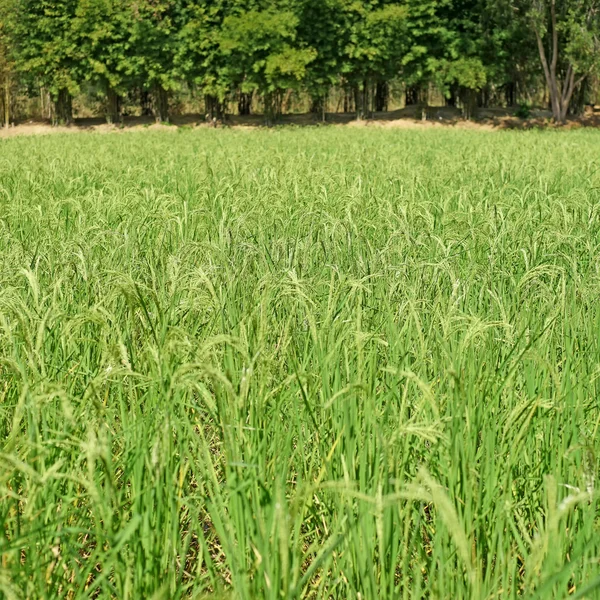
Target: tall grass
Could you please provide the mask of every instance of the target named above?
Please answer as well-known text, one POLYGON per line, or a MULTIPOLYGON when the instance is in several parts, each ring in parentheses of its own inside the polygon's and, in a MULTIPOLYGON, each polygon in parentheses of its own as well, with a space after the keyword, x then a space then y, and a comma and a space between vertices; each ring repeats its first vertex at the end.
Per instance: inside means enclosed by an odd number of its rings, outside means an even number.
POLYGON ((11 139, 0 144, 0 552, 0 596, 7 598, 380 598, 596 598, 600 592, 599 443, 600 405, 600 139, 595 132, 489 133, 443 130, 406 131, 332 129, 156 132, 11 139))

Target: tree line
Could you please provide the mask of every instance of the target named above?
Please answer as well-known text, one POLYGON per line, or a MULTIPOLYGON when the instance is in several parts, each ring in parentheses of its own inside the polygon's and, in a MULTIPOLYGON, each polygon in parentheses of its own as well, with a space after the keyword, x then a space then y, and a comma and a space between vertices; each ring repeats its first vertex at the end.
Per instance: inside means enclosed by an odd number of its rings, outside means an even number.
POLYGON ((386 107, 391 81, 402 81, 408 103, 422 103, 430 84, 442 91, 449 104, 459 105, 467 116, 485 103, 511 105, 543 86, 545 100, 558 122, 586 101, 600 66, 600 0, 0 0, 0 70, 2 122, 10 122, 11 96, 17 85, 33 91, 39 85, 48 91, 53 105, 53 122, 70 123, 73 117, 72 98, 91 86, 101 91, 107 121, 120 119, 121 99, 135 89, 159 121, 168 121, 170 99, 183 87, 203 96, 209 117, 221 118, 226 104, 235 97, 240 114, 249 112, 252 96, 260 96, 267 121, 277 119, 285 92, 298 89, 309 96, 313 112, 323 112, 331 89, 344 89, 360 119, 386 107))

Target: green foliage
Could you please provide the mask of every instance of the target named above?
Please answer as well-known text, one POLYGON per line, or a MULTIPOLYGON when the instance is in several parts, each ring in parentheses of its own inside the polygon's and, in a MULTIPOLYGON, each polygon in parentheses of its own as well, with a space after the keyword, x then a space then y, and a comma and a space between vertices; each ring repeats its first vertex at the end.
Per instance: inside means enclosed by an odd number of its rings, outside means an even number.
POLYGON ((323 98, 331 86, 340 83, 342 70, 344 38, 345 34, 343 17, 339 5, 339 0, 304 0, 300 5, 297 32, 299 43, 302 47, 312 48, 316 50, 315 56, 311 62, 305 77, 305 84, 310 94, 315 98, 323 98))
POLYGON ((220 100, 224 100, 227 94, 232 91, 230 81, 222 74, 227 66, 228 57, 221 51, 220 42, 220 31, 226 12, 226 2, 201 1, 188 4, 182 12, 182 26, 178 36, 174 60, 175 67, 179 75, 189 83, 200 88, 207 94, 215 96, 220 100))
POLYGON ((72 94, 76 93, 84 76, 84 57, 73 25, 79 0, 17 0, 14 6, 15 16, 13 23, 18 64, 21 70, 30 76, 34 76, 40 81, 56 96, 63 89, 72 94))
POLYGON ((143 84, 150 89, 157 86, 167 90, 176 88, 178 84, 174 63, 174 59, 177 49, 177 33, 180 29, 179 24, 180 13, 178 0, 128 0, 128 13, 130 32, 128 46, 131 52, 128 58, 129 72, 136 75, 143 84))
POLYGON ((406 25, 406 44, 401 61, 401 73, 407 84, 411 84, 431 79, 435 72, 434 59, 438 59, 443 55, 446 45, 444 38, 445 25, 444 20, 440 19, 440 10, 452 0, 406 0, 404 4, 407 8, 406 25))
POLYGON ((517 85, 524 90, 535 88, 541 72, 538 51, 535 40, 531 33, 530 25, 524 20, 516 17, 514 7, 509 4, 509 0, 490 0, 481 8, 482 22, 482 38, 483 42, 482 57, 488 73, 488 81, 500 85, 517 85))
POLYGON ((434 82, 451 98, 474 97, 481 91, 497 94, 502 87, 518 90, 538 89, 544 76, 535 31, 541 38, 542 47, 549 49, 551 34, 551 6, 555 6, 559 46, 557 71, 564 76, 567 101, 586 77, 600 76, 599 0, 526 0, 231 0, 3 0, 5 8, 0 13, 0 25, 15 41, 17 65, 23 81, 44 85, 54 96, 77 93, 85 81, 114 95, 142 88, 155 93, 155 105, 166 106, 167 92, 180 89, 184 84, 222 104, 240 93, 258 92, 269 106, 287 90, 306 90, 318 105, 326 97, 331 86, 343 86, 367 107, 376 83, 382 89, 394 80, 424 89, 434 82))
POLYGON ((130 44, 130 30, 131 16, 127 8, 127 4, 121 0, 79 0, 73 25, 84 56, 88 64, 84 71, 86 79, 94 82, 98 81, 107 86, 122 93, 126 91, 126 86, 135 76, 135 70, 129 50, 130 44))
POLYGON ((521 103, 520 103, 515 114, 518 118, 525 119, 529 119, 531 116, 531 106, 527 103, 523 102, 521 103))
POLYGON ((597 76, 600 72, 600 3, 595 0, 581 1, 569 3, 566 12, 566 17, 561 27, 561 32, 565 38, 564 52, 567 59, 572 65, 576 73, 589 75, 593 74, 597 76))
POLYGON ((407 14, 406 8, 398 4, 380 5, 376 3, 366 2, 362 3, 349 0, 340 0, 340 8, 343 12, 348 32, 348 36, 344 51, 344 60, 342 71, 349 80, 355 82, 361 82, 366 79, 386 78, 395 71, 405 48, 405 25, 407 14))
POLYGON ((484 43, 483 34, 483 26, 480 18, 472 18, 481 7, 482 2, 478 0, 454 0, 445 4, 439 11, 439 15, 443 22, 443 28, 440 35, 444 42, 442 51, 438 57, 431 56, 429 69, 434 75, 434 79, 442 89, 447 90, 451 87, 472 90, 479 90, 485 85, 487 78, 486 67, 483 62, 484 43))
POLYGON ((0 13, 5 15, 0 22, 0 82, 4 82, 12 73, 14 69, 14 61, 15 41, 13 35, 14 25, 10 19, 16 17, 13 6, 14 0, 0 0, 0 13))
MULTIPOLYGON (((12 35, 12 29, 6 17, 0 21, 0 125, 9 126, 11 118, 11 91, 15 77, 15 62, 14 57, 15 41, 12 35)), ((0 0, 0 14, 13 15, 12 6, 13 0, 0 0)))
POLYGON ((472 90, 480 90, 485 84, 487 79, 486 74, 486 70, 480 58, 459 58, 455 60, 450 60, 440 61, 436 63, 436 70, 438 74, 438 80, 442 86, 454 85, 472 90))
POLYGON ((306 77, 307 66, 315 59, 317 52, 311 48, 298 49, 288 46, 283 48, 278 54, 272 54, 267 58, 265 66, 265 76, 270 85, 272 90, 294 87, 306 77))
POLYGON ((315 58, 316 52, 310 48, 296 48, 292 45, 296 39, 296 31, 299 19, 292 11, 250 10, 237 15, 227 16, 224 20, 221 32, 220 45, 222 52, 229 57, 229 63, 224 72, 233 85, 237 85, 244 92, 257 90, 263 93, 275 92, 283 88, 296 86, 305 76, 307 65, 315 58))
POLYGON ((0 146, 0 440, 0 596, 11 598, 223 598, 258 599, 537 598, 562 600, 569 593, 597 597, 600 548, 599 495, 600 234, 599 138, 595 131, 487 133, 434 128, 412 131, 336 128, 53 136, 4 140, 0 146))
POLYGON ((596 0, 512 0, 511 5, 516 16, 520 17, 527 25, 538 46, 539 56, 550 95, 550 100, 555 121, 564 122, 573 93, 584 81, 587 77, 598 72, 598 63, 600 59, 600 2, 596 0))
POLYGON ((513 0, 513 6, 516 13, 527 20, 533 29, 537 31, 542 38, 553 35, 552 17, 553 7, 557 26, 557 33, 562 52, 560 58, 563 63, 571 63, 579 74, 589 72, 596 67, 600 53, 600 45, 598 38, 600 31, 600 2, 596 0, 513 0))

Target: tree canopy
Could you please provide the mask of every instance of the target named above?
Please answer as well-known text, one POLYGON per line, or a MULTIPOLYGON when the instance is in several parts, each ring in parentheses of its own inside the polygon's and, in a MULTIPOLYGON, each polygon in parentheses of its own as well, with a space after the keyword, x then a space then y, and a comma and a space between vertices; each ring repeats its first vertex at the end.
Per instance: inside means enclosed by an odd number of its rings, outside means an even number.
POLYGON ((518 98, 531 98, 543 88, 547 89, 545 98, 556 120, 563 121, 589 83, 596 77, 600 60, 600 0, 12 0, 0 0, 0 82, 3 86, 4 120, 8 121, 10 95, 16 81, 25 86, 42 85, 53 99, 55 122, 70 122, 73 96, 92 86, 103 99, 106 117, 111 121, 119 118, 120 98, 135 91, 152 101, 152 111, 158 120, 168 120, 170 98, 184 87, 206 98, 207 111, 220 116, 224 103, 237 97, 241 111, 248 111, 251 97, 260 97, 269 121, 277 116, 285 94, 294 91, 309 95, 313 110, 324 110, 324 102, 333 88, 345 89, 359 116, 368 116, 373 109, 381 110, 391 81, 405 87, 407 100, 418 102, 431 84, 443 93, 450 104, 459 104, 467 117, 478 104, 489 102, 515 104, 518 98))

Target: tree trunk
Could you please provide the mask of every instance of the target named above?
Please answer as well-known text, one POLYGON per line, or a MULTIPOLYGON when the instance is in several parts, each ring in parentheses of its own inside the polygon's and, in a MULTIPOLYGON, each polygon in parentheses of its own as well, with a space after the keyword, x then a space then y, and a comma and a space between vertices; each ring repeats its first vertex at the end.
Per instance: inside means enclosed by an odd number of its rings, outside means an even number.
POLYGON ((449 87, 448 93, 449 92, 448 96, 446 98, 446 105, 452 107, 456 107, 459 99, 460 93, 459 87, 454 84, 449 87))
POLYGON ((461 108, 463 116, 466 120, 470 120, 476 116, 478 104, 477 100, 478 94, 476 91, 468 88, 462 88, 459 93, 460 97, 461 104, 461 108))
POLYGON ((511 81, 506 84, 504 89, 505 99, 507 106, 512 107, 516 105, 516 84, 511 81))
POLYGON ((223 105, 216 96, 211 95, 207 94, 205 97, 205 112, 206 110, 205 118, 209 121, 215 123, 219 120, 222 120, 224 116, 224 109, 223 105))
POLYGON ((205 94, 204 98, 205 118, 207 121, 211 121, 216 118, 214 107, 215 99, 214 97, 208 94, 205 94))
POLYGON ((46 93, 44 87, 40 86, 40 108, 41 118, 45 118, 46 113, 45 112, 45 103, 44 101, 46 93))
POLYGON ((239 114, 244 116, 252 114, 251 113, 252 94, 248 93, 240 92, 238 100, 238 110, 239 114))
POLYGON ((353 101, 353 90, 345 86, 344 89, 344 94, 343 113, 349 113, 355 111, 352 105, 353 101))
MULTIPOLYGON (((561 107, 559 101, 559 97, 556 73, 556 65, 554 59, 550 65, 546 57, 546 53, 541 35, 539 33, 536 28, 535 33, 538 45, 538 48, 548 88, 550 104, 554 120, 561 121, 561 107)), ((556 47, 553 43, 553 51, 556 55, 556 47)))
POLYGON ((569 113, 576 116, 581 116, 585 114, 585 108, 588 103, 589 97, 589 79, 587 78, 581 82, 578 88, 573 95, 573 99, 569 108, 569 113))
POLYGON ((108 124, 120 122, 120 112, 121 104, 119 95, 109 86, 107 87, 106 110, 106 120, 108 124))
POLYGON ((315 115, 319 115, 322 111, 322 97, 320 96, 311 96, 310 113, 311 113, 315 115))
POLYGON ((370 115, 369 98, 369 80, 364 79, 361 87, 357 84, 355 87, 355 93, 356 115, 357 120, 368 119, 370 115))
POLYGON ((54 101, 54 108, 53 125, 71 125, 73 121, 72 110, 72 97, 68 89, 62 88, 58 93, 54 101))
POLYGON ((10 123, 10 77, 8 72, 5 77, 4 84, 4 127, 8 130, 10 123))
POLYGON ((323 122, 327 121, 326 120, 327 102, 328 96, 326 91, 324 94, 313 96, 311 99, 311 103, 310 112, 319 118, 323 122))
POLYGON ((140 92, 140 100, 141 116, 151 116, 152 114, 151 102, 150 95, 148 91, 143 88, 140 92))
POLYGON ((481 89, 478 94, 477 101, 477 108, 488 108, 490 105, 491 91, 489 85, 487 85, 481 89))
POLYGON ((556 13, 555 0, 552 0, 550 7, 551 21, 551 30, 552 40, 550 62, 546 55, 546 51, 540 31, 536 27, 534 30, 540 57, 549 93, 551 108, 554 120, 560 123, 565 123, 573 92, 585 78, 585 74, 577 79, 574 66, 570 63, 567 68, 561 85, 557 71, 559 43, 558 30, 556 18, 556 13))
POLYGON ((420 86, 416 85, 407 86, 405 92, 405 105, 408 106, 416 105, 420 103, 420 86))
POLYGON ((293 95, 293 91, 291 88, 286 90, 285 95, 280 91, 276 92, 275 96, 276 102, 276 116, 279 117, 280 115, 287 114, 291 112, 291 106, 293 95))
POLYGON ((155 118, 158 123, 169 123, 168 104, 168 91, 160 84, 156 84, 153 95, 155 114, 154 113, 155 118))
POLYGON ((50 92, 44 87, 41 88, 42 100, 42 118, 45 118, 51 120, 53 116, 53 107, 52 98, 50 92))
MULTIPOLYGON (((264 108, 265 124, 270 127, 277 123, 282 113, 282 105, 284 100, 284 96, 282 90, 277 90, 273 92, 268 92, 264 94, 264 108)), ((289 95, 289 89, 287 93, 289 95)))
POLYGON ((272 92, 266 92, 263 97, 264 105, 264 112, 265 124, 270 128, 274 123, 275 119, 276 103, 274 95, 272 92))
POLYGON ((385 112, 388 110, 389 96, 389 84, 384 81, 382 82, 377 82, 375 92, 374 98, 375 104, 375 112, 385 112))

